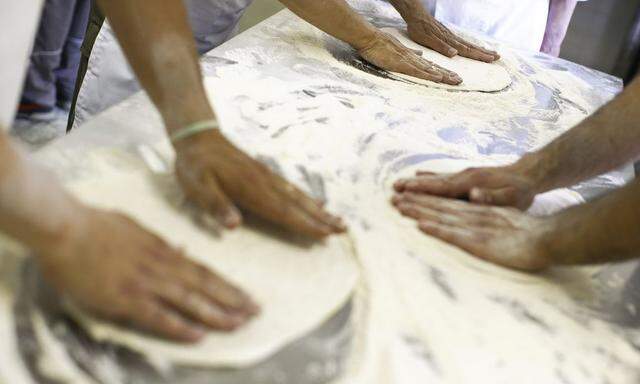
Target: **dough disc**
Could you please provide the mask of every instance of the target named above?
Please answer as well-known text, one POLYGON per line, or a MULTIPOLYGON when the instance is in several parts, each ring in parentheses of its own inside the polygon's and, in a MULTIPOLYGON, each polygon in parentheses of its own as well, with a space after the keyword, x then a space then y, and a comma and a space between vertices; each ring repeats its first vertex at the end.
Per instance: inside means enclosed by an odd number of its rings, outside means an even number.
POLYGON ((125 174, 102 175, 99 179, 70 185, 69 189, 84 202, 107 209, 115 209, 127 214, 174 245, 183 247, 189 256, 216 271, 248 292, 261 305, 262 313, 248 324, 233 333, 211 332, 198 344, 178 344, 136 332, 111 323, 95 319, 77 310, 71 311, 94 338, 119 344, 155 358, 165 358, 180 364, 196 366, 238 367, 252 365, 268 357, 290 342, 319 326, 346 303, 358 280, 358 268, 347 236, 334 236, 322 243, 304 246, 282 240, 282 233, 278 236, 245 227, 223 233, 221 237, 217 237, 193 224, 192 219, 175 208, 166 196, 179 190, 172 177, 164 177, 164 183, 158 183, 159 176, 137 171, 125 174))
POLYGON ((456 73, 463 79, 463 83, 457 86, 437 83, 398 73, 392 72, 394 76, 419 84, 440 88, 465 91, 495 92, 505 89, 512 83, 512 79, 505 67, 498 62, 492 63, 486 63, 459 56, 449 58, 433 50, 424 47, 414 42, 407 36, 406 32, 393 28, 383 28, 382 30, 398 39, 402 44, 409 48, 421 51, 424 59, 456 73))

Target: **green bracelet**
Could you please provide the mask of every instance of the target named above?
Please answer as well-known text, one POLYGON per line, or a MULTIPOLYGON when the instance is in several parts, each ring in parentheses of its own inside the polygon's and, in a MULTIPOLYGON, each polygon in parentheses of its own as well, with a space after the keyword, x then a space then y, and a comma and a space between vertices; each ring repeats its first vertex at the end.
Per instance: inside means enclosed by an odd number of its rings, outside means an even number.
POLYGON ((216 120, 210 119, 212 120, 207 120, 201 121, 191 124, 184 128, 172 134, 170 138, 173 143, 194 135, 204 131, 218 129, 219 125, 216 120))

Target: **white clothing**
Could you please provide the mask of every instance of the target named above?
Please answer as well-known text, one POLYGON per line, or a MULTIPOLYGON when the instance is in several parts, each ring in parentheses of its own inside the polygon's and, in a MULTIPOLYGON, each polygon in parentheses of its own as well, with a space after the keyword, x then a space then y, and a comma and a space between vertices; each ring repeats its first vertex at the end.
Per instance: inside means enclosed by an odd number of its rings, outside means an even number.
POLYGON ((434 10, 436 19, 451 24, 482 33, 495 39, 509 44, 517 48, 536 52, 540 50, 543 40, 546 28, 550 4, 550 0, 423 0, 429 9, 434 10))
POLYGON ((3 2, 0 14, 0 52, 2 52, 2 60, 0 60, 0 127, 5 130, 9 129, 13 122, 28 65, 29 56, 32 48, 42 6, 42 0, 20 0, 3 2))
MULTIPOLYGON (((74 128, 78 127, 92 116, 114 105, 139 90, 140 87, 120 47, 110 26, 105 22, 93 47, 88 67, 77 101, 74 128)), ((227 40, 234 35, 238 22, 244 11, 253 0, 185 0, 191 25, 200 55, 207 52, 227 40)))

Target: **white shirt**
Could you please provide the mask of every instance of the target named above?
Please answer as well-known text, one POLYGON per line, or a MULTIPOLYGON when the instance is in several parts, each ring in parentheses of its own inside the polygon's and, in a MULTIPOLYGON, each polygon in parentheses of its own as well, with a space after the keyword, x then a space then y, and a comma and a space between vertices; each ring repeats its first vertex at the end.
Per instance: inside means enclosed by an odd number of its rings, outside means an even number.
POLYGON ((539 52, 543 40, 546 28, 550 4, 550 0, 423 0, 428 7, 435 10, 435 16, 438 20, 482 33, 495 39, 508 43, 517 48, 539 52))
POLYGON ((38 24, 43 0, 17 0, 3 2, 0 14, 0 50, 2 57, 0 61, 0 126, 7 131, 12 124, 23 85, 29 58, 38 24))

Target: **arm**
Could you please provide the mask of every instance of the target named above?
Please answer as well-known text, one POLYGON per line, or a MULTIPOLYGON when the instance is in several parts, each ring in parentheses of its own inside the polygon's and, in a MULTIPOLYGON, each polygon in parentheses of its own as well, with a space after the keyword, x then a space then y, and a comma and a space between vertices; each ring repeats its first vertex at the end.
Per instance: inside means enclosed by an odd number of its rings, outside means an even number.
POLYGON ((160 335, 183 341, 194 341, 202 337, 204 327, 232 329, 245 322, 257 309, 248 297, 213 273, 189 261, 179 252, 129 219, 119 214, 93 209, 80 203, 62 189, 53 177, 29 161, 23 152, 4 134, 0 132, 0 230, 34 251, 34 256, 44 275, 60 292, 69 296, 75 303, 100 316, 128 323, 160 335), (195 287, 206 294, 197 295, 198 301, 190 300, 190 291, 195 287), (185 321, 186 316, 195 321, 185 321))
MULTIPOLYGON (((209 130, 180 140, 174 144, 177 153, 176 174, 188 198, 213 215, 226 227, 231 228, 241 225, 240 207, 265 219, 295 232, 318 238, 344 231, 344 227, 339 219, 330 215, 322 209, 321 204, 302 193, 299 189, 273 173, 264 165, 254 160, 235 147, 218 130, 209 130)), ((170 0, 155 2, 144 0, 101 0, 100 4, 109 20, 130 63, 141 83, 161 113, 169 136, 194 122, 215 119, 214 113, 207 99, 202 80, 195 45, 182 1, 170 0)))
POLYGON ((597 112, 538 151, 526 155, 513 165, 500 167, 469 169, 457 174, 447 175, 424 174, 412 179, 401 180, 396 183, 395 187, 398 192, 409 191, 436 195, 453 198, 465 198, 477 203, 514 206, 523 209, 530 205, 535 195, 557 188, 566 187, 609 171, 635 160, 640 156, 640 131, 636 128, 640 117, 640 81, 635 81, 619 96, 597 112))
POLYGON ((635 160, 640 156, 640 131, 637 127, 640 117, 640 81, 635 81, 618 97, 591 116, 538 151, 526 155, 514 166, 523 174, 528 175, 536 185, 535 192, 540 193, 557 188, 566 187, 617 168, 635 160))
POLYGON ((533 217, 511 208, 486 207, 459 201, 430 196, 407 193, 396 195, 393 201, 401 213, 418 221, 420 229, 427 234, 448 242, 478 257, 503 266, 528 271, 537 271, 556 265, 580 265, 628 260, 640 256, 640 181, 636 180, 627 186, 615 191, 596 201, 571 208, 551 217, 533 217))
POLYGON ((549 54, 553 56, 558 57, 572 17, 578 0, 551 0, 545 33, 541 48, 541 52, 549 54))

